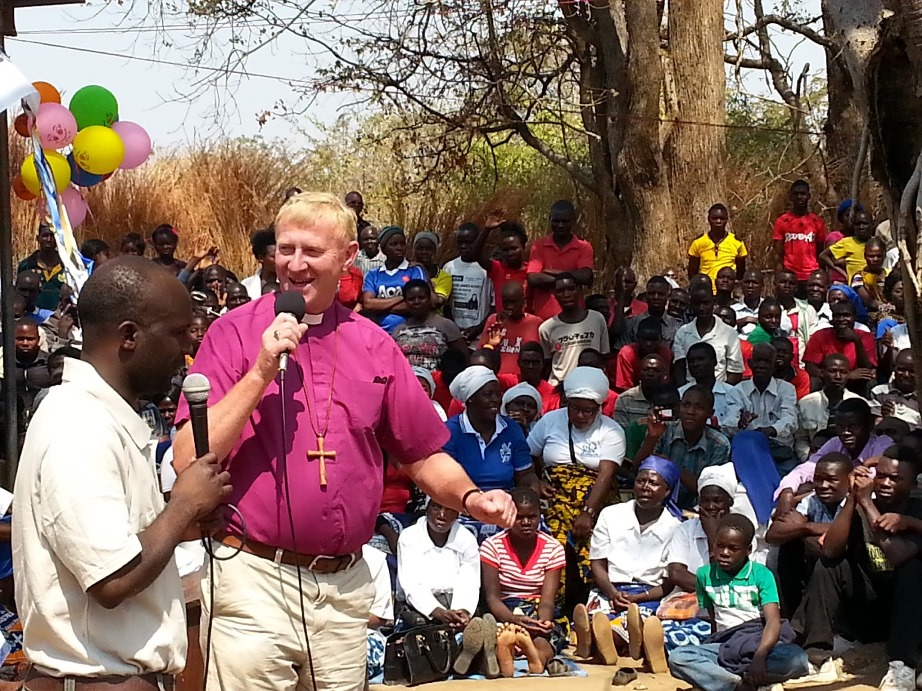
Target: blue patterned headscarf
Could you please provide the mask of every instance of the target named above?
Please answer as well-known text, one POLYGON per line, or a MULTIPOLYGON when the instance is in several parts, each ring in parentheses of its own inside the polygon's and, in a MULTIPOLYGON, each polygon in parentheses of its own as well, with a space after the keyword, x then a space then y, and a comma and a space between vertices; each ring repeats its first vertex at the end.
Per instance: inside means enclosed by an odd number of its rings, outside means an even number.
POLYGON ((680 471, 678 466, 670 460, 660 456, 650 455, 639 465, 638 472, 649 470, 658 474, 664 479, 670 491, 664 503, 665 508, 674 516, 683 521, 683 514, 677 503, 680 483, 680 471))

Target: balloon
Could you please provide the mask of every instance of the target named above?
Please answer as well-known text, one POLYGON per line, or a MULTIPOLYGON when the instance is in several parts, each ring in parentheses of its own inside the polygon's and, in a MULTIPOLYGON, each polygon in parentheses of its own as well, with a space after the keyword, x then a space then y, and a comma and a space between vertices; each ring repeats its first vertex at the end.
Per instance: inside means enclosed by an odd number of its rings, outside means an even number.
POLYGON ((68 187, 61 192, 61 200, 65 208, 72 228, 79 227, 85 220, 88 210, 88 206, 82 195, 76 188, 68 187))
POLYGON ((52 103, 61 104, 61 94, 54 86, 47 82, 42 81, 32 82, 32 85, 38 92, 40 96, 40 101, 42 104, 47 103, 52 103))
POLYGON ((36 126, 43 149, 59 150, 72 143, 77 133, 77 126, 75 118, 68 109, 58 103, 44 103, 39 108, 36 118, 36 126))
POLYGON ((91 187, 103 181, 104 177, 100 175, 96 175, 89 173, 81 168, 74 159, 72 153, 66 157, 71 169, 71 181, 73 185, 81 187, 91 187))
POLYGON ((125 170, 136 168, 145 162, 150 155, 152 146, 150 137, 143 127, 130 121, 120 121, 113 124, 111 128, 121 137, 125 147, 125 156, 120 168, 125 170))
POLYGON ((28 116, 25 112, 15 118, 14 123, 14 128, 17 133, 23 137, 29 138, 30 135, 28 116))
POLYGON ((32 194, 26 187, 21 176, 18 175, 13 178, 12 185, 12 189, 18 198, 26 201, 30 201, 36 199, 36 195, 32 194))
MULTIPOLYGON (((70 184, 71 176, 70 167, 66 159, 62 154, 48 150, 45 154, 51 168, 56 187, 59 192, 63 190, 70 184)), ((28 191, 37 196, 41 194, 42 190, 35 165, 34 154, 30 154, 23 163, 20 171, 23 183, 28 191)))
POLYGON ((125 147, 119 135, 108 127, 93 125, 79 132, 73 142, 73 151, 74 159, 80 167, 90 173, 97 175, 103 175, 115 171, 122 162, 125 156, 125 147))
POLYGON ((76 120, 79 130, 92 126, 99 126, 110 127, 118 118, 118 104, 113 94, 102 86, 91 85, 79 89, 72 97, 69 108, 76 120))

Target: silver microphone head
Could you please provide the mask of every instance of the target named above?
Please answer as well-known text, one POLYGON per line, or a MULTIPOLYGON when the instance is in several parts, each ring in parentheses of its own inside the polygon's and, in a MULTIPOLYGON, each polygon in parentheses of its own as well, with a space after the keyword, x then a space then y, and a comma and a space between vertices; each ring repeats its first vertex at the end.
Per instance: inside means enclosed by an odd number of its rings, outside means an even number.
POLYGON ((198 373, 191 373, 183 380, 182 387, 183 394, 190 404, 194 404, 207 403, 211 388, 210 382, 205 375, 198 373))

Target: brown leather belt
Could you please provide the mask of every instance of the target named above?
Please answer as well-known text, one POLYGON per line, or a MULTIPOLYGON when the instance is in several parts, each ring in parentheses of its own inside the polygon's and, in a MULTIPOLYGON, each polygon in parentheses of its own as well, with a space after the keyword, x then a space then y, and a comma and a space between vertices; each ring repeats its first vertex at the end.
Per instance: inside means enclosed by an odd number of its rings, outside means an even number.
POLYGON ((287 565, 298 566, 319 574, 332 574, 349 569, 362 558, 361 551, 336 556, 302 554, 249 540, 244 543, 239 537, 225 533, 221 533, 214 538, 228 547, 234 548, 270 561, 287 565))
POLYGON ((150 674, 135 676, 70 677, 54 677, 42 674, 33 670, 27 676, 23 687, 24 691, 111 691, 116 688, 125 691, 158 691, 162 689, 172 691, 175 687, 175 681, 173 675, 163 674, 150 674))

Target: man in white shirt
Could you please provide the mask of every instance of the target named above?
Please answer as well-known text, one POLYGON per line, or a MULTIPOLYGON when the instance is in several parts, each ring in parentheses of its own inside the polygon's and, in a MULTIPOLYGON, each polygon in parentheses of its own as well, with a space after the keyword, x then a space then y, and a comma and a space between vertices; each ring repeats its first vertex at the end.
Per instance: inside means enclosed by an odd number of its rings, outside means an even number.
POLYGON ((842 400, 850 398, 862 398, 846 388, 849 370, 848 360, 842 353, 830 353, 824 357, 822 364, 823 389, 809 394, 798 401, 798 424, 795 436, 795 450, 800 461, 806 461, 810 453, 810 441, 816 433, 829 427, 830 420, 834 420, 834 414, 842 400))
POLYGON ((714 415, 712 422, 716 421, 716 427, 721 428, 728 424, 727 411, 729 396, 734 387, 724 382, 716 379, 717 358, 713 346, 709 343, 701 342, 692 345, 688 350, 686 357, 688 373, 693 381, 679 388, 680 397, 695 383, 711 390, 714 397, 714 415))
POLYGON ((715 376, 718 381, 724 381, 732 385, 741 381, 744 369, 738 332, 714 316, 714 297, 709 285, 699 286, 690 289, 690 304, 695 317, 694 321, 679 328, 674 341, 673 379, 677 386, 687 383, 686 361, 688 350, 694 343, 703 342, 710 343, 714 349, 717 357, 715 376))
POLYGON ((796 393, 793 385, 773 376, 776 356, 775 347, 764 343, 754 346, 749 365, 753 375, 751 379, 738 383, 729 397, 727 415, 728 424, 724 429, 725 434, 732 437, 737 431, 746 429, 762 432, 768 439, 773 457, 782 474, 798 463, 794 451, 794 435, 797 425, 797 406, 796 393))
POLYGON ((452 291, 445 310, 445 316, 451 318, 457 325, 470 343, 476 343, 483 329, 484 323, 494 307, 493 285, 486 272, 480 264, 476 244, 480 230, 474 224, 463 224, 456 233, 457 245, 460 256, 446 263, 442 268, 452 276, 452 291))
POLYGON ((85 283, 78 302, 84 334, 83 360, 67 360, 63 383, 50 392, 33 419, 25 442, 14 494, 13 546, 17 604, 23 626, 24 652, 33 666, 25 685, 33 691, 58 691, 72 681, 78 688, 106 676, 107 688, 163 689, 185 665, 186 643, 183 594, 173 552, 179 542, 201 534, 198 524, 230 493, 229 474, 221 471, 213 453, 196 460, 177 479, 170 502, 165 507, 155 469, 156 441, 137 412, 141 393, 169 389, 171 378, 190 350, 191 299, 174 275, 141 257, 124 256, 102 265, 85 283))
POLYGON ((260 266, 260 270, 255 274, 244 279, 240 282, 245 288, 251 300, 257 300, 262 296, 264 286, 277 281, 275 270, 275 234, 274 229, 268 228, 255 231, 252 235, 250 241, 253 254, 260 266))

